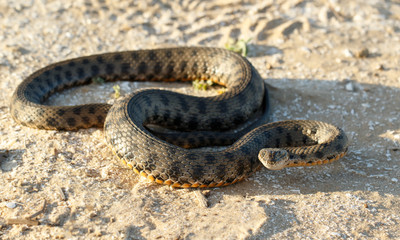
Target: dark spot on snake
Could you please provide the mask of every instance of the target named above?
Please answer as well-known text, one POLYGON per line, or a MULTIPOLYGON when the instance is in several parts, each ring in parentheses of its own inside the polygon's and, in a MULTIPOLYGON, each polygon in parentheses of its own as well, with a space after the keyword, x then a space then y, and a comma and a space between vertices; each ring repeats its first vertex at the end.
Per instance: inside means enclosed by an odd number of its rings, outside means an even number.
POLYGON ((42 115, 46 114, 46 111, 43 109, 38 108, 37 110, 36 108, 36 115, 40 116, 44 116, 42 115))
POLYGON ((98 75, 100 71, 100 69, 97 65, 93 65, 90 67, 90 71, 92 72, 92 77, 94 77, 98 75))
POLYGON ((208 67, 206 62, 204 62, 202 67, 202 71, 203 73, 207 73, 208 67))
POLYGON ((314 161, 311 160, 307 161, 307 164, 312 164, 313 162, 314 161))
MULTIPOLYGON (((225 162, 229 163, 230 161, 231 163, 234 158, 234 155, 230 152, 225 152, 224 154, 225 162)), ((240 163, 242 162, 237 162, 240 163)))
POLYGON ((275 140, 275 147, 280 147, 281 146, 281 142, 280 138, 277 137, 275 140))
POLYGON ((216 173, 214 178, 214 182, 219 182, 223 180, 226 174, 226 167, 223 165, 218 165, 216 168, 216 173))
POLYGON ((289 154, 289 159, 294 159, 295 155, 293 154, 289 154))
POLYGON ((197 51, 196 50, 192 50, 191 56, 193 56, 191 57, 197 56, 197 51))
POLYGON ((197 141, 201 143, 204 143, 205 141, 205 140, 204 136, 200 135, 197 137, 197 141))
POLYGON ((137 52, 133 52, 132 51, 131 56, 133 60, 138 60, 139 58, 139 54, 137 52))
POLYGON ((48 70, 44 72, 43 75, 48 77, 49 75, 50 77, 50 70, 48 70))
POLYGON ((292 146, 293 145, 293 141, 292 137, 290 133, 287 133, 286 136, 286 145, 288 146, 292 146))
POLYGON ((73 67, 77 64, 73 61, 70 61, 68 64, 69 67, 73 67))
POLYGON ((216 158, 214 156, 210 154, 206 154, 204 157, 204 164, 207 165, 214 165, 216 161, 216 158))
POLYGON ((141 95, 143 99, 147 106, 151 106, 152 102, 150 98, 146 95, 141 95))
POLYGON ((187 101, 186 101, 184 96, 178 95, 177 96, 177 100, 179 101, 181 109, 182 109, 182 111, 186 112, 190 109, 189 108, 187 101))
POLYGON ((57 85, 61 85, 62 81, 62 79, 60 75, 58 74, 57 73, 54 77, 57 83, 57 85))
POLYGON ((261 141, 260 137, 255 137, 253 141, 257 146, 261 146, 262 141, 261 141))
POLYGON ((182 116, 180 114, 176 114, 178 115, 174 116, 173 123, 175 126, 179 126, 182 122, 182 116))
POLYGON ((321 159, 324 155, 324 153, 320 151, 315 152, 314 154, 317 159, 321 159))
POLYGON ((65 110, 61 109, 58 109, 56 112, 57 115, 59 116, 63 116, 65 114, 65 110))
POLYGON ((153 114, 153 115, 158 116, 159 116, 159 109, 157 105, 155 107, 154 105, 153 114))
POLYGON ((72 75, 73 76, 71 71, 66 71, 65 74, 65 78, 69 81, 73 80, 72 79, 72 75))
POLYGON ((237 163, 236 176, 240 176, 243 175, 244 171, 245 171, 245 167, 243 161, 238 161, 237 163))
POLYGON ((147 69, 147 65, 145 61, 144 63, 143 61, 139 63, 138 70, 138 74, 142 74, 146 73, 147 69))
POLYGON ((158 61, 154 66, 153 71, 156 75, 160 73, 162 70, 162 63, 158 61))
POLYGON ((141 112, 142 114, 142 108, 138 103, 138 106, 137 104, 132 112, 140 114, 141 112))
POLYGON ((337 144, 335 147, 335 150, 339 152, 342 151, 343 147, 341 144, 337 144))
POLYGON ((305 144, 306 145, 308 141, 309 137, 304 135, 302 139, 303 144, 305 144))
POLYGON ((51 90, 53 86, 53 84, 52 82, 48 77, 45 81, 49 87, 51 90))
POLYGON ((303 153, 298 156, 302 159, 306 159, 307 155, 303 153))
POLYGON ((73 113, 76 115, 80 115, 81 113, 81 108, 79 107, 77 107, 73 109, 73 113))
POLYGON ((57 120, 56 122, 55 118, 48 118, 47 117, 46 122, 47 125, 52 127, 57 125, 57 120))
POLYGON ((42 93, 46 93, 46 88, 44 87, 40 84, 38 84, 37 87, 42 93))
POLYGON ((189 120, 188 124, 188 128, 189 130, 193 130, 198 128, 198 123, 196 118, 194 117, 193 117, 189 120))
POLYGON ((203 100, 199 99, 197 103, 197 108, 200 114, 205 114, 206 112, 206 107, 207 107, 205 102, 203 100))
POLYGON ((148 53, 148 56, 150 60, 154 61, 156 58, 156 53, 152 50, 151 49, 148 53))
POLYGON ((85 74, 85 73, 84 69, 79 67, 78 69, 77 67, 77 73, 79 78, 84 78, 85 74))
POLYGON ((132 80, 136 80, 137 79, 137 75, 133 73, 130 73, 128 79, 132 80))
POLYGON ((223 125, 223 123, 221 119, 217 118, 214 118, 210 119, 209 125, 209 129, 216 131, 220 130, 224 130, 226 128, 223 125))
POLYGON ((185 72, 187 64, 187 61, 182 61, 180 64, 180 70, 181 72, 185 72))
POLYGON ((128 63, 122 63, 121 66, 121 73, 124 74, 128 74, 130 70, 130 64, 128 63))
POLYGON ((248 146, 242 146, 240 149, 241 152, 245 155, 249 155, 250 153, 250 148, 249 150, 248 146))
POLYGON ((117 61, 121 61, 123 58, 121 54, 115 54, 114 56, 114 60, 117 61))
POLYGON ((247 99, 247 97, 243 92, 239 94, 238 97, 238 101, 241 105, 242 104, 246 103, 247 99))
POLYGON ((88 125, 90 123, 90 119, 86 116, 82 116, 84 117, 81 117, 83 122, 88 125))
POLYGON ((175 162, 172 162, 167 170, 167 173, 171 179, 175 178, 176 180, 177 176, 183 175, 181 173, 181 166, 180 162, 179 162, 173 161, 175 162))
POLYGON ((171 58, 172 56, 172 51, 170 50, 166 50, 165 54, 167 58, 171 58))
POLYGON ((207 138, 209 143, 214 144, 215 144, 216 140, 217 139, 213 136, 208 136, 207 138))
POLYGON ((259 92, 257 91, 260 90, 255 88, 255 83, 256 82, 252 81, 247 85, 247 91, 254 93, 259 92))
POLYGON ((193 147, 196 143, 196 139, 195 139, 191 137, 190 137, 186 139, 187 143, 187 144, 189 147, 193 147))
POLYGON ((219 110, 219 111, 223 112, 227 112, 228 110, 227 104, 226 101, 221 101, 217 103, 217 107, 219 110))
POLYGON ((85 58, 83 59, 82 60, 82 64, 86 65, 90 63, 89 59, 85 58))
POLYGON ((166 110, 163 115, 163 121, 166 122, 170 119, 170 111, 168 110, 166 110))
POLYGON ((279 126, 275 128, 278 133, 281 134, 285 131, 284 130, 281 126, 279 126))
POLYGON ((198 66, 197 62, 194 62, 191 69, 193 72, 194 73, 196 73, 198 70, 198 66))
POLYGON ((104 117, 101 115, 97 115, 99 116, 96 116, 98 123, 103 123, 104 121, 104 117))
POLYGON ((201 166, 195 166, 191 169, 193 170, 191 174, 191 176, 194 180, 198 180, 202 178, 204 174, 204 168, 201 166))
POLYGON ((161 102, 165 105, 163 106, 168 106, 169 104, 169 100, 165 95, 161 94, 160 94, 159 98, 160 96, 161 102))
POLYGON ((105 67, 105 70, 108 75, 110 75, 114 73, 114 65, 110 63, 107 63, 105 67))
POLYGON ((174 67, 174 62, 172 62, 174 61, 170 62, 167 66, 165 77, 167 79, 171 79, 173 77, 174 67))
POLYGON ((104 58, 101 56, 97 56, 96 59, 97 62, 101 64, 104 63, 104 58))
POLYGON ((342 140, 344 138, 343 134, 340 134, 336 137, 340 140, 342 140))
POLYGON ((242 124, 245 120, 245 117, 242 115, 238 114, 234 116, 233 115, 232 122, 236 125, 242 124))
POLYGON ((149 74, 147 74, 145 78, 147 79, 145 80, 151 81, 155 79, 155 75, 151 73, 149 74))
POLYGON ((59 65, 60 66, 56 66, 54 69, 57 71, 61 71, 63 68, 63 67, 59 65))
POLYGON ((88 113, 91 114, 95 114, 96 112, 96 108, 92 106, 90 106, 88 110, 88 113))
POLYGON ((37 77, 33 78, 31 83, 29 85, 33 84, 37 82, 40 82, 41 80, 41 78, 40 77, 37 77))
POLYGON ((75 118, 67 118, 66 120, 68 125, 72 127, 76 125, 76 121, 75 118))

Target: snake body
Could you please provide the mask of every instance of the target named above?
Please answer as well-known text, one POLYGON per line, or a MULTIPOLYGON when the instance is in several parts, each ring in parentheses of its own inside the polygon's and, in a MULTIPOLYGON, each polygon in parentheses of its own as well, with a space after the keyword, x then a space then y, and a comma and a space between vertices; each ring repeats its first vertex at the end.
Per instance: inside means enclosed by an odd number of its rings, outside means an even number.
POLYGON ((291 120, 271 123, 259 126, 247 132, 240 131, 235 134, 230 130, 244 123, 259 110, 268 108, 268 91, 256 69, 244 58, 237 54, 223 49, 198 47, 172 48, 108 53, 77 58, 55 63, 39 70, 28 77, 18 86, 11 99, 10 112, 14 119, 22 125, 41 129, 72 130, 93 127, 104 127, 106 140, 118 158, 135 172, 153 181, 178 187, 212 187, 228 185, 244 179, 253 173, 263 165, 271 169, 280 169, 290 166, 303 166, 327 163, 339 159, 346 154, 348 146, 346 134, 340 128, 323 122, 307 120, 291 120), (212 97, 195 97, 158 89, 139 90, 119 100, 112 106, 105 104, 89 104, 74 106, 44 106, 43 101, 54 92, 73 86, 91 83, 92 77, 102 77, 108 81, 119 80, 150 81, 190 81, 196 79, 209 79, 226 87, 226 92, 212 97), (181 132, 171 135, 156 135, 147 128, 147 124, 155 124, 181 132), (196 148, 207 144, 230 145, 222 150, 196 148))

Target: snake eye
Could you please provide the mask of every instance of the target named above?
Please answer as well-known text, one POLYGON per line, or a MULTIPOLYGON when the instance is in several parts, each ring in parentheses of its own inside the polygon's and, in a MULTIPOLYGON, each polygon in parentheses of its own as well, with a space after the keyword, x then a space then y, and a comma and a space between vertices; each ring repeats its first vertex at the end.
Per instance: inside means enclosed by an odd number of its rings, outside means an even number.
POLYGON ((277 148, 265 148, 260 150, 258 157, 265 167, 271 170, 279 170, 283 168, 288 164, 289 160, 289 153, 285 150, 277 148))

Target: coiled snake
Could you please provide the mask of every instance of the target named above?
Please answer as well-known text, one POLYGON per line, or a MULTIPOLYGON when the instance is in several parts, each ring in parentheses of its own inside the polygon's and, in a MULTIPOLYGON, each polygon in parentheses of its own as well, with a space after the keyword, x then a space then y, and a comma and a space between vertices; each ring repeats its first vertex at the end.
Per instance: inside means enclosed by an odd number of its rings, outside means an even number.
POLYGON ((72 130, 93 127, 104 127, 106 140, 116 155, 135 172, 153 181, 178 187, 212 187, 229 185, 246 178, 258 169, 262 164, 270 169, 280 169, 290 166, 304 166, 327 163, 343 157, 347 151, 348 144, 346 135, 341 129, 323 122, 304 120, 281 121, 259 126, 248 132, 239 131, 235 133, 229 130, 244 123, 261 108, 266 111, 268 107, 268 93, 263 81, 254 67, 244 58, 230 51, 216 48, 192 47, 175 48, 118 52, 82 57, 52 64, 32 74, 19 85, 11 98, 10 110, 14 120, 25 126, 43 129, 72 130), (139 90, 123 98, 112 106, 105 104, 90 104, 75 106, 48 106, 41 103, 52 93, 73 86, 90 83, 93 77, 101 77, 109 81, 118 80, 153 81, 187 81, 197 79, 209 79, 226 87, 226 92, 212 97, 195 97, 164 90, 155 89, 139 90), (181 132, 156 136, 147 127, 148 124, 155 124, 181 132), (232 144, 221 150, 197 148, 208 144, 215 145, 232 144))

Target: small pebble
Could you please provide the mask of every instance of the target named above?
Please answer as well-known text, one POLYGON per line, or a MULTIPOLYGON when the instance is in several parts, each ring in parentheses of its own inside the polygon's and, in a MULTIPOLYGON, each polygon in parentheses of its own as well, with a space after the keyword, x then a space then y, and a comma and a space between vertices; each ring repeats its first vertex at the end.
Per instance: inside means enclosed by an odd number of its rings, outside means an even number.
POLYGON ((345 49, 343 52, 343 53, 345 56, 346 57, 354 57, 354 55, 349 49, 345 49))
POLYGON ((385 66, 384 68, 383 64, 379 64, 376 68, 376 70, 382 71, 385 70, 385 66))
POLYGON ((348 82, 345 86, 345 89, 350 92, 355 92, 355 88, 353 83, 352 82, 348 82))
POLYGON ((8 202, 4 205, 7 205, 5 206, 9 208, 12 209, 16 208, 17 204, 14 202, 8 202))
POLYGON ((356 52, 355 57, 360 58, 365 58, 369 57, 370 54, 368 49, 366 48, 361 49, 360 51, 356 52))

